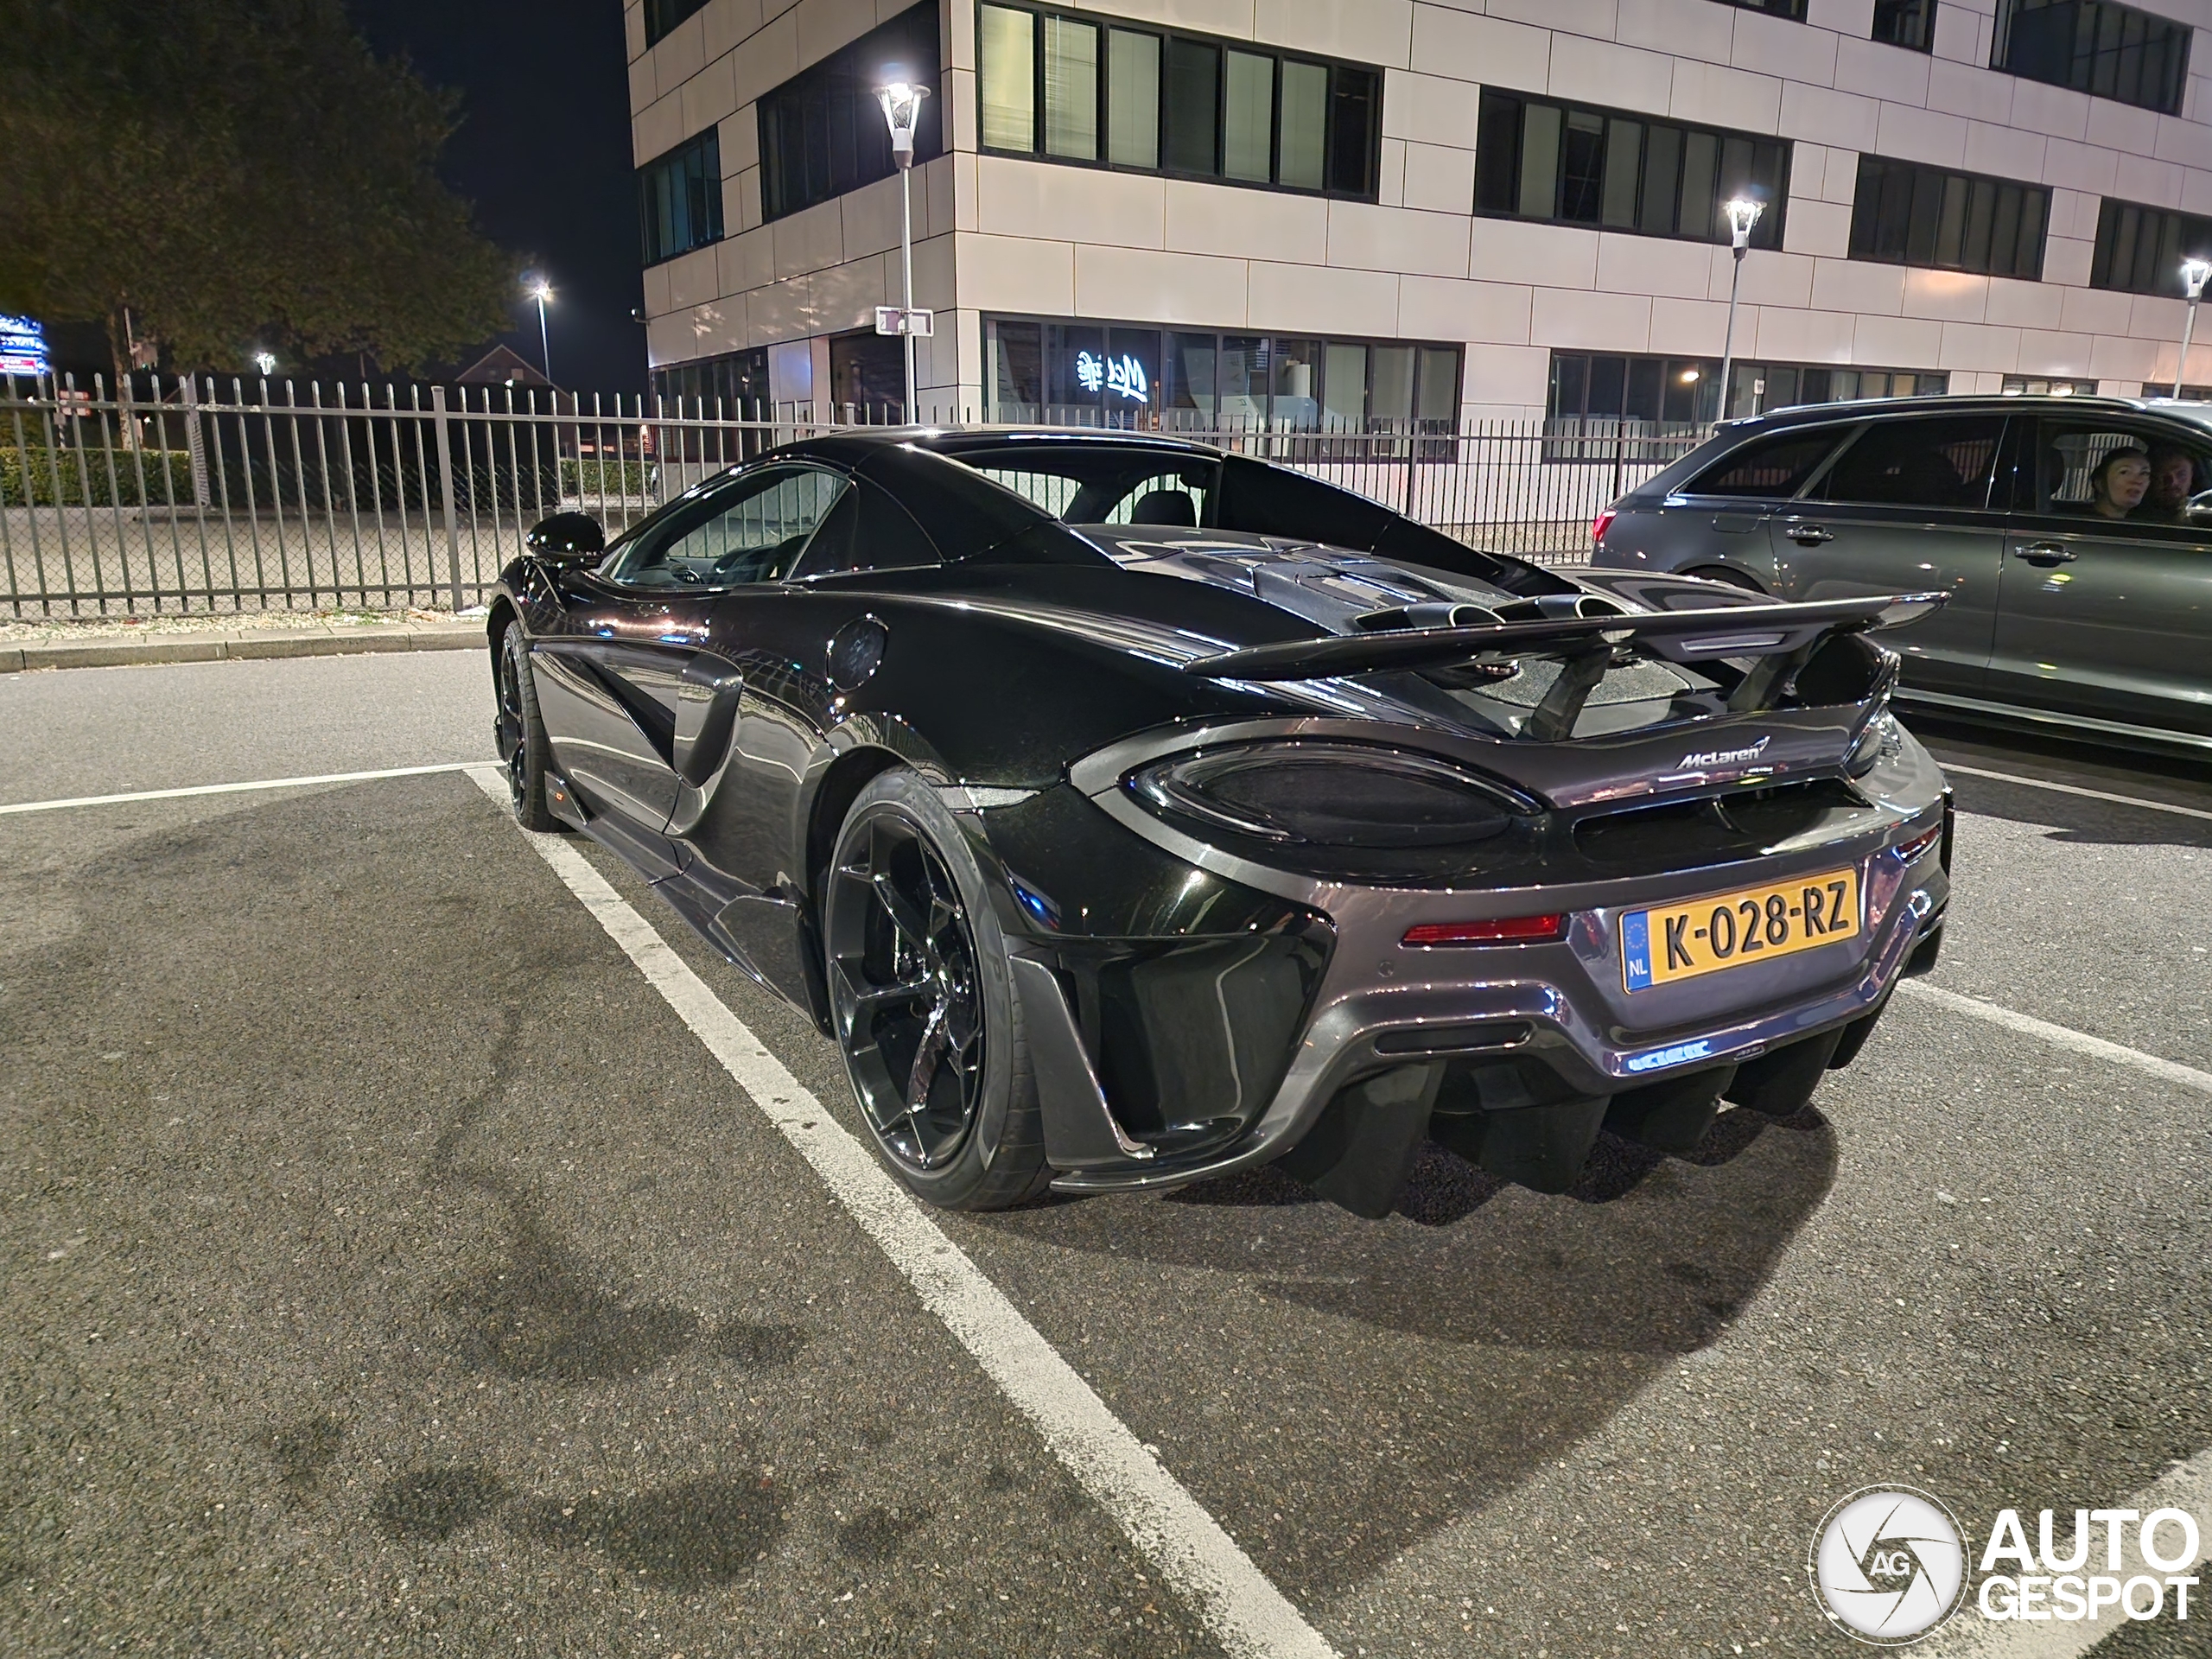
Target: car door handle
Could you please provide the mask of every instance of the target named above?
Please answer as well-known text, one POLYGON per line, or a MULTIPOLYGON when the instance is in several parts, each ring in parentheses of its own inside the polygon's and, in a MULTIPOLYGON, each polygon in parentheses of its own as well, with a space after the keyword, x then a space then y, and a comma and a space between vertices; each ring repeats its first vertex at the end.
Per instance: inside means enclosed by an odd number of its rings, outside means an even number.
POLYGON ((2018 545, 2015 550, 2015 556, 2025 562, 2042 567, 2050 567, 2077 560, 2078 553, 2063 544, 2052 542, 2038 542, 2018 545))
POLYGON ((1823 525, 1814 524, 1796 524, 1788 527, 1786 533, 1790 539, 1800 546, 1812 547, 1834 540, 1834 533, 1823 525))

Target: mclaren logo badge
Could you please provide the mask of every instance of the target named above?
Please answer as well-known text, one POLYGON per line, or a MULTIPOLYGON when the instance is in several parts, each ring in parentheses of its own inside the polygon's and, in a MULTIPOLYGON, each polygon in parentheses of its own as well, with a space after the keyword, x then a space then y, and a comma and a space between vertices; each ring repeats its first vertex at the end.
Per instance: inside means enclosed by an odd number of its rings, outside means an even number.
POLYGON ((1758 760, 1772 740, 1768 736, 1746 747, 1723 751, 1693 753, 1685 754, 1674 770, 1678 772, 1709 770, 1713 768, 1748 763, 1758 760))

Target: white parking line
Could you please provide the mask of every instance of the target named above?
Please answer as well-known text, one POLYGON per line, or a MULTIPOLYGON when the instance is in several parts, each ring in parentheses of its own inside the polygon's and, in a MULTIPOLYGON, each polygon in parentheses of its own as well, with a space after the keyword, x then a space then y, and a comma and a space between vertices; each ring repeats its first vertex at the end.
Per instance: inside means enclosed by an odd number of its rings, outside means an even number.
POLYGON ((2038 779, 1986 770, 1950 762, 1942 762, 1944 771, 2133 807, 2212 821, 2212 810, 2190 807, 2101 791, 2038 779))
MULTIPOLYGON (((2031 1622, 1989 1620, 1970 1602, 1923 1652, 1927 1659, 2075 1659, 2130 1622, 2121 1612, 2107 1608, 2101 1619, 2063 1622, 2050 1618, 2031 1622)), ((2212 1535, 2212 1450, 2177 1465, 2144 1491, 2122 1501, 2140 1516, 2167 1507, 2185 1510, 2198 1520, 2201 1537, 2212 1535)), ((2117 1575, 2123 1581, 2140 1573, 2161 1579, 2164 1574, 2144 1560, 2139 1548, 2140 1529, 2128 1527, 2117 1575)), ((2202 1618, 2206 1605, 2201 1587, 2191 1594, 2191 1618, 2202 1618)), ((1974 1542, 1967 1541, 1969 1576, 1980 1560, 1974 1542)), ((2027 1514, 2025 1533, 2031 1541, 2037 1539, 2037 1516, 2027 1514)), ((2171 1548, 2176 1533, 2162 1529, 2160 1541, 2171 1548)), ((2094 1571, 2107 1571, 2103 1555, 2095 1557, 2094 1571)), ((2170 1599, 2162 1620, 2173 1619, 2170 1599)), ((2069 1516, 2054 1517, 2063 1529, 2069 1516)), ((2182 1569, 2202 1575, 2200 1567, 2182 1569)), ((2005 1570, 2018 1571, 2016 1561, 2005 1570)))
POLYGON ((246 791, 299 788, 307 786, 448 772, 484 766, 484 762, 462 762, 210 785, 0 805, 0 816, 246 791))
MULTIPOLYGON (((1040 1433, 1046 1445, 1174 1589, 1192 1603, 1223 1648, 1239 1659, 1337 1659, 1332 1648, 1044 1338, 902 1189, 575 848, 558 836, 532 836, 531 843, 739 1085, 811 1166, 948 1329, 1040 1433)), ((506 780, 496 768, 478 766, 468 775, 503 808, 509 799, 506 780)))
POLYGON ((1996 1005, 1915 979, 1901 981, 1898 988, 1906 994, 2088 1056, 2139 1070, 2171 1084, 2212 1094, 2212 1074, 1996 1005))

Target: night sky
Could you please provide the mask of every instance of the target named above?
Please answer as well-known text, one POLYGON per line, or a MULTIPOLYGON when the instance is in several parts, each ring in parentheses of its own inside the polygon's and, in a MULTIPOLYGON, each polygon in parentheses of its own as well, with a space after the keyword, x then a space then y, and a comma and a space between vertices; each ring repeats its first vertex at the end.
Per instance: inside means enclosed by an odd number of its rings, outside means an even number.
MULTIPOLYGON (((499 245, 539 262, 557 292, 549 315, 553 378, 583 393, 645 391, 645 328, 630 314, 643 303, 620 0, 346 0, 350 12, 378 55, 407 57, 426 80, 460 94, 462 119, 445 153, 445 181, 474 205, 479 227, 499 245)), ((536 365, 540 351, 535 309, 518 291, 510 345, 536 365)))

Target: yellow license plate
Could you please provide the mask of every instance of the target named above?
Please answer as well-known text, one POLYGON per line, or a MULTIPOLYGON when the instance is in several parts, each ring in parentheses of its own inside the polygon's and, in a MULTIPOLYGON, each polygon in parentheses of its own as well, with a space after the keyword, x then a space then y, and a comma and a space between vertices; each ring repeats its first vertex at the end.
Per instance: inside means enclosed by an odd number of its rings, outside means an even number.
POLYGON ((1625 988, 1634 991, 1777 957, 1857 936, 1861 926, 1858 871, 1846 868, 1676 905, 1625 912, 1619 921, 1625 988))

